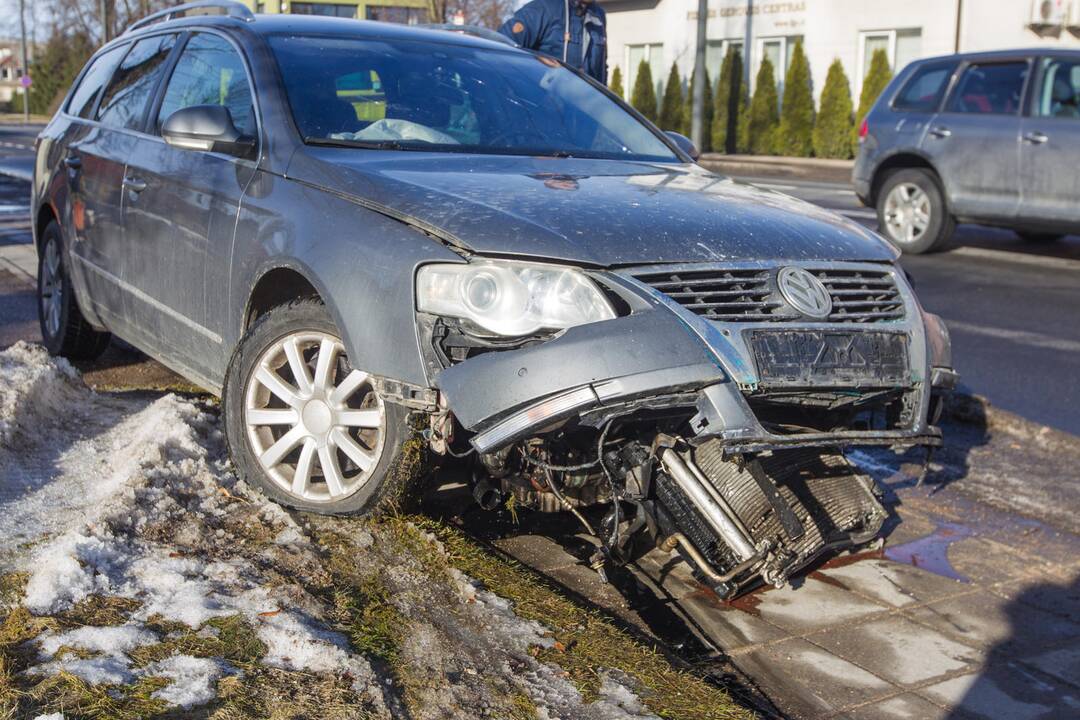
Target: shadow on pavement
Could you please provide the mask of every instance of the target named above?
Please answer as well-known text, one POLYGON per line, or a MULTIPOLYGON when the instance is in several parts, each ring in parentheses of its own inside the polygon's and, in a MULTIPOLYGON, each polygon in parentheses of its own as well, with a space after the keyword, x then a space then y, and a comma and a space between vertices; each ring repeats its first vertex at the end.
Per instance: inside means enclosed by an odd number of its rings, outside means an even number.
POLYGON ((973 716, 1006 720, 1014 718, 1063 718, 1080 716, 1080 652, 1074 640, 1060 639, 1056 647, 1033 649, 1031 639, 1040 629, 1031 626, 1049 613, 1074 622, 1080 619, 1080 576, 1070 583, 1059 584, 1044 582, 1027 587, 1009 602, 1005 608, 1010 634, 988 650, 983 668, 976 674, 961 677, 939 686, 954 709, 948 718, 952 720, 970 720, 973 716), (1076 694, 1063 692, 1062 683, 1072 684, 1076 694))

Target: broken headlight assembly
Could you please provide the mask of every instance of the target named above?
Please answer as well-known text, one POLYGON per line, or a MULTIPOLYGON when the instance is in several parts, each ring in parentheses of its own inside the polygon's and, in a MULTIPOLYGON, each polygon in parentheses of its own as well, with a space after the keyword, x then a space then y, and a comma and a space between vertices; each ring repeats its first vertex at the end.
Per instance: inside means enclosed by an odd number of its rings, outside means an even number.
POLYGON ((463 264, 436 264, 423 266, 417 274, 417 310, 430 314, 461 319, 486 334, 503 337, 521 337, 543 330, 558 330, 615 318, 615 310, 598 286, 581 270, 551 265, 503 261, 482 260, 463 264))

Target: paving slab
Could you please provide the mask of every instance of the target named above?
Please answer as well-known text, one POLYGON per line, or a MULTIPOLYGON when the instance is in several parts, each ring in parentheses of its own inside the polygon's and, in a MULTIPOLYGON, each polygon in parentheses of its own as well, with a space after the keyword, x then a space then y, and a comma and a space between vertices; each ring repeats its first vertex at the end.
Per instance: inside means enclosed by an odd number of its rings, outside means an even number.
POLYGON ((899 615, 891 616, 813 636, 813 641, 885 679, 901 685, 909 685, 921 683, 969 668, 981 660, 982 653, 970 647, 899 615))
POLYGON ((1074 644, 1069 646, 1041 653, 1023 660, 1024 664, 1034 667, 1046 674, 1074 685, 1080 692, 1080 646, 1074 644))
POLYGON ((1080 574, 1076 574, 1070 581, 1062 582, 1045 577, 1031 577, 1008 583, 997 585, 990 589, 993 593, 1028 606, 1037 608, 1075 623, 1080 623, 1080 574))
POLYGON ((969 591, 971 585, 908 565, 883 559, 870 558, 846 565, 826 568, 813 575, 823 576, 854 592, 894 607, 901 607, 918 603, 923 603, 969 591))
POLYGON ((752 674, 758 684, 772 697, 782 699, 785 712, 794 717, 813 718, 831 716, 847 707, 864 704, 897 692, 896 687, 867 671, 806 640, 794 638, 763 647, 739 658, 739 667, 752 674))
POLYGON ((968 537, 953 543, 949 546, 947 555, 950 565, 958 574, 972 582, 986 585, 1018 579, 1030 575, 1032 568, 1032 561, 1015 554, 1000 544, 982 537, 968 537))
POLYGON ((577 564, 579 560, 564 550, 561 545, 546 537, 534 535, 518 535, 497 540, 494 544, 501 549, 527 565, 541 572, 548 572, 555 569, 577 564))
POLYGON ((855 709, 846 711, 845 716, 855 720, 954 720, 955 716, 951 710, 940 707, 921 697, 912 693, 906 693, 855 709))
POLYGON ((740 599, 739 606, 772 624, 796 634, 808 633, 833 625, 842 625, 888 609, 883 605, 857 596, 841 588, 809 576, 796 588, 789 585, 779 589, 771 588, 740 599))
POLYGON ((959 676, 922 689, 919 694, 934 702, 948 707, 965 717, 977 718, 981 720, 1061 720, 1080 716, 1080 700, 1061 691, 1059 687, 1041 683, 1022 672, 1017 672, 1015 665, 1010 667, 959 676))
POLYGON ((993 593, 977 592, 960 597, 942 600, 928 605, 908 610, 906 615, 916 621, 974 647, 1012 653, 1029 651, 1034 648, 1052 647, 1080 637, 1080 625, 993 593))

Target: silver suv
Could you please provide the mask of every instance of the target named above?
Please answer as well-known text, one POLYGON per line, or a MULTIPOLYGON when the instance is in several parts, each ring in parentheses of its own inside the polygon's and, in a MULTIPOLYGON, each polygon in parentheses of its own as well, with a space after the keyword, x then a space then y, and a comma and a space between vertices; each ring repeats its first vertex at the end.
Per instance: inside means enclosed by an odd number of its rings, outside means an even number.
POLYGON ((1040 241, 1054 240, 1080 229, 1080 188, 1075 171, 1080 164, 1080 52, 1042 49, 948 56, 923 60, 908 65, 886 89, 860 128, 860 145, 853 176, 856 193, 864 203, 877 209, 882 232, 905 253, 924 253, 938 248, 949 239, 957 222, 972 222, 1014 229, 1024 239, 1040 241))

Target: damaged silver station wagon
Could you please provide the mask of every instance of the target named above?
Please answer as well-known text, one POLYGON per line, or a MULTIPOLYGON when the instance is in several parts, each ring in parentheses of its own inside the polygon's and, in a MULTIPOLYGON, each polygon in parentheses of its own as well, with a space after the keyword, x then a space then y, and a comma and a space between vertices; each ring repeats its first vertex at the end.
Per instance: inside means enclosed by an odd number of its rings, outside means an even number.
POLYGON ((807 204, 711 174, 695 164, 688 140, 661 132, 604 88, 549 58, 464 33, 298 16, 254 16, 242 5, 217 3, 177 8, 149 17, 95 54, 39 140, 33 190, 42 334, 52 353, 84 358, 99 354, 113 333, 223 398, 226 435, 237 472, 283 505, 330 514, 368 511, 403 491, 401 464, 418 437, 430 452, 468 464, 477 500, 489 508, 507 499, 542 512, 573 510, 602 541, 604 562, 621 563, 652 547, 679 553, 722 598, 762 581, 778 586, 817 555, 874 539, 886 516, 872 480, 844 458, 847 446, 937 446, 941 394, 954 383, 948 334, 938 318, 923 311, 886 241, 850 221, 807 204))

